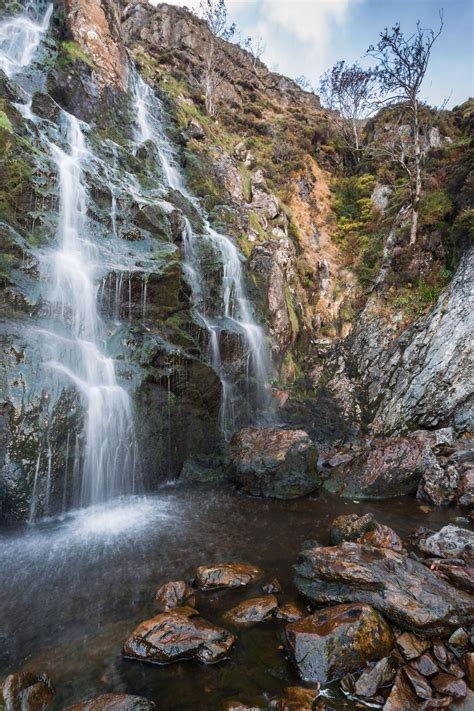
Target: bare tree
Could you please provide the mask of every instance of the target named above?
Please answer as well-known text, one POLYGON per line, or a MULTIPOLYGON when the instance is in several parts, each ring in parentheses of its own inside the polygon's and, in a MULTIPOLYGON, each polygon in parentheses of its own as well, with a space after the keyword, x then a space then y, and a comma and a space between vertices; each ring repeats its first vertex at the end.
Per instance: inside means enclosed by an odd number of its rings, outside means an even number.
POLYGON ((205 65, 203 80, 206 110, 210 116, 215 116, 217 111, 216 96, 218 88, 228 77, 229 68, 228 59, 221 45, 222 40, 230 41, 236 32, 235 24, 228 25, 227 16, 227 9, 225 0, 200 0, 200 15, 206 22, 210 30, 210 38, 206 52, 205 65))
POLYGON ((264 53, 266 48, 261 35, 257 34, 256 38, 249 37, 246 39, 243 46, 252 56, 252 66, 255 71, 259 63, 258 62, 264 53))
POLYGON ((415 33, 405 38, 398 22, 389 32, 386 28, 380 35, 380 39, 376 46, 371 45, 367 50, 367 54, 377 59, 379 63, 375 71, 382 90, 386 96, 385 101, 392 104, 399 104, 408 112, 411 135, 412 150, 404 152, 403 158, 410 181, 410 193, 412 213, 410 236, 410 244, 415 243, 417 235, 419 208, 422 190, 421 165, 422 159, 420 121, 420 91, 428 66, 433 46, 443 29, 443 12, 440 10, 440 25, 438 30, 423 29, 418 20, 415 33))
POLYGON ((333 122, 344 142, 354 154, 356 161, 360 161, 362 120, 368 117, 374 110, 377 97, 375 76, 373 70, 365 70, 356 62, 350 67, 343 61, 339 61, 321 77, 319 90, 324 104, 334 111, 333 122))
POLYGON ((295 82, 303 91, 312 92, 313 90, 312 86, 309 79, 304 75, 300 75, 294 79, 295 82))

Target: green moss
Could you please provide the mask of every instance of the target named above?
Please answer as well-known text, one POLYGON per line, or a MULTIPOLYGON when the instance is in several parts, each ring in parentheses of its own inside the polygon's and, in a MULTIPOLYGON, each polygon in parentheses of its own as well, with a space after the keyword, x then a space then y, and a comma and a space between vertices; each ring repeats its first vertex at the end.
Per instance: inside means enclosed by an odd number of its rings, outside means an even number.
POLYGON ((292 299, 291 294, 287 285, 285 285, 285 299, 288 313, 292 330, 293 339, 295 339, 299 332, 300 328, 298 318, 294 308, 292 299))
POLYGON ((97 69, 92 59, 75 41, 63 41, 60 48, 60 54, 58 58, 58 62, 60 66, 77 61, 81 61, 94 70, 97 69))
POLYGON ((336 227, 335 238, 347 263, 357 277, 360 286, 365 290, 370 288, 377 274, 383 252, 385 238, 379 217, 373 213, 371 196, 375 183, 375 176, 371 174, 364 174, 359 176, 344 177, 336 181, 333 187, 333 207, 336 218, 336 227))
POLYGON ((453 210, 453 203, 451 197, 443 190, 439 190, 437 191, 425 194, 422 200, 420 211, 420 220, 421 224, 428 227, 432 227, 445 220, 453 210))
POLYGON ((13 133, 13 128, 11 122, 6 113, 2 110, 0 110, 0 129, 2 129, 8 132, 9 133, 13 133))

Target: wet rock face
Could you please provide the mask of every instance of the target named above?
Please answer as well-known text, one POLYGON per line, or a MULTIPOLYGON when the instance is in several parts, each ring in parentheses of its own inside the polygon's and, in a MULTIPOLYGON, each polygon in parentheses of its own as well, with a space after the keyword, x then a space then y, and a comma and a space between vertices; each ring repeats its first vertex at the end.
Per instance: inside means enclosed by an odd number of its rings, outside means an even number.
POLYGON ((367 446, 357 447, 339 452, 337 456, 328 459, 324 462, 323 469, 324 486, 329 490, 351 498, 388 498, 415 492, 422 477, 429 474, 437 465, 436 459, 432 453, 430 446, 431 442, 429 433, 421 431, 402 439, 402 437, 372 440, 367 446))
POLYGON ((161 614, 140 624, 126 641, 123 646, 122 653, 125 657, 158 664, 165 664, 184 659, 195 659, 203 663, 212 663, 217 662, 227 657, 235 638, 231 633, 208 622, 199 616, 197 611, 188 607, 181 607, 161 614))
POLYGON ((48 707, 52 702, 56 694, 49 677, 45 674, 37 675, 27 672, 21 672, 8 675, 3 683, 3 687, 0 687, 0 704, 3 698, 7 711, 42 711, 48 707))
POLYGON ((317 490, 320 482, 316 467, 317 451, 313 442, 304 430, 286 430, 275 428, 245 428, 236 433, 230 441, 232 478, 244 492, 252 495, 286 499, 296 498, 317 490))
POLYGON ((458 590, 437 576, 424 565, 390 549, 384 549, 356 543, 343 543, 337 546, 304 550, 296 567, 296 586, 301 593, 314 603, 355 602, 370 604, 402 628, 414 629, 431 636, 448 634, 464 624, 469 624, 474 614, 474 597, 458 590))
POLYGON ((156 709, 156 705, 152 702, 145 698, 137 696, 124 694, 111 694, 103 694, 98 696, 68 707, 64 711, 151 711, 156 709))
POLYGON ((287 237, 256 245, 252 251, 248 266, 249 270, 258 280, 262 291, 265 295, 267 319, 270 333, 272 337, 272 345, 274 356, 278 358, 283 356, 291 344, 294 336, 288 304, 288 298, 289 289, 295 288, 297 277, 295 268, 296 258, 296 252, 294 244, 287 237))
POLYGON ((210 566, 201 566, 197 568, 196 573, 195 582, 199 589, 204 590, 213 590, 225 588, 238 588, 249 584, 256 581, 261 577, 263 573, 258 567, 243 563, 230 563, 210 566))
POLYGON ((65 0, 66 16, 66 22, 72 37, 93 62, 100 86, 109 85, 124 91, 127 87, 127 57, 121 36, 119 7, 117 3, 112 0, 65 0))
POLYGON ((224 614, 223 619, 226 623, 231 624, 237 627, 250 627, 271 617, 274 613, 278 605, 277 599, 273 594, 246 600, 224 614))
POLYGON ((472 430, 474 419, 473 333, 474 327, 474 246, 463 255, 459 268, 448 289, 442 294, 434 308, 395 341, 381 324, 380 315, 367 308, 350 339, 351 360, 356 363, 364 393, 371 408, 375 410, 372 427, 374 432, 391 432, 411 426, 435 428, 452 424, 458 431, 472 430))
POLYGON ((368 605, 346 604, 325 609, 305 618, 286 627, 286 641, 294 662, 302 679, 309 682, 327 683, 361 667, 368 661, 380 659, 388 654, 393 646, 393 637, 391 629, 379 613, 368 605))

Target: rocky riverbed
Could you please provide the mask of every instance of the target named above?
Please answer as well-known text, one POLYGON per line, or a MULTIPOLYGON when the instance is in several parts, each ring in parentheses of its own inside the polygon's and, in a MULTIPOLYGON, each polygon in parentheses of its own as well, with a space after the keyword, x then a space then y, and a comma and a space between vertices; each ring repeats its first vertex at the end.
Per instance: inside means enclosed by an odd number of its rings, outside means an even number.
POLYGON ((7 575, 0 596, 3 611, 1 659, 5 701, 28 697, 29 708, 74 709, 174 709, 355 709, 366 703, 388 709, 468 708, 471 701, 474 600, 469 591, 472 581, 472 534, 470 523, 458 508, 436 509, 408 497, 387 501, 359 502, 327 494, 290 501, 253 499, 225 489, 201 486, 165 487, 156 498, 127 500, 116 506, 45 522, 33 534, 22 531, 5 533, 0 562, 7 575))

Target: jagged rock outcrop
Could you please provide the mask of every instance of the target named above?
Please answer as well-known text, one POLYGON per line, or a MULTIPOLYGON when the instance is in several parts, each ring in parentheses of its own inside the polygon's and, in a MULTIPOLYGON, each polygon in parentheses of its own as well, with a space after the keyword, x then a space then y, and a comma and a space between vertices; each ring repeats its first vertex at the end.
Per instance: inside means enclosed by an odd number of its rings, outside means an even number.
POLYGON ((472 429, 474 422, 474 248, 470 247, 464 254, 456 274, 431 311, 393 341, 390 335, 390 327, 384 326, 376 309, 370 303, 362 315, 349 344, 350 359, 357 369, 357 375, 365 391, 366 404, 372 412, 372 430, 383 433, 401 431, 414 426, 432 428, 452 425, 459 431, 472 429))
POLYGON ((120 9, 117 2, 113 0, 64 0, 65 4, 67 26, 73 38, 94 64, 94 71, 101 86, 112 86, 121 90, 126 91, 128 72, 127 56, 121 35, 120 18, 120 9))

